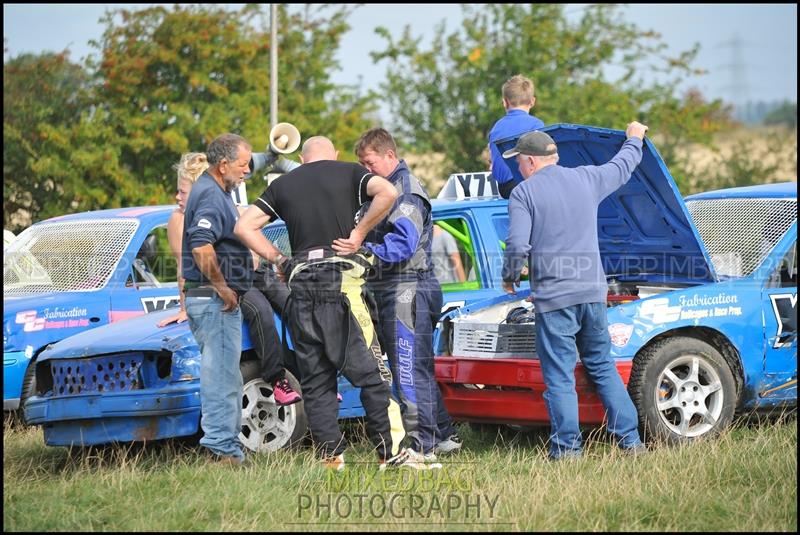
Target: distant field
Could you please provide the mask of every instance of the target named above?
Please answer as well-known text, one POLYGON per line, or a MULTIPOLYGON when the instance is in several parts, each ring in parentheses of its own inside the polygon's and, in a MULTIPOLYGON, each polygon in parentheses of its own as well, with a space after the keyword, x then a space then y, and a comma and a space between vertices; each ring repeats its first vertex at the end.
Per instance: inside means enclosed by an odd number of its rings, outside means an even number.
POLYGON ((793 415, 777 421, 741 424, 718 439, 680 447, 658 447, 642 458, 623 458, 601 431, 588 432, 586 456, 579 461, 548 462, 545 458, 546 427, 531 434, 463 427, 464 452, 445 460, 443 470, 419 473, 403 469, 379 474, 358 424, 347 426, 348 434, 357 444, 347 452, 348 467, 344 473, 327 473, 307 450, 253 456, 253 465, 239 469, 208 465, 199 450, 174 443, 154 444, 143 447, 122 446, 70 453, 65 449, 44 447, 40 430, 4 426, 4 531, 301 531, 342 530, 386 532, 403 530, 438 531, 797 531, 797 418, 793 415))
POLYGON ((751 159, 757 159, 766 166, 776 166, 775 170, 764 183, 792 181, 797 181, 797 131, 779 127, 759 127, 750 129, 742 128, 716 135, 714 141, 716 151, 695 143, 680 153, 689 157, 694 168, 700 170, 691 177, 691 192, 681 192, 685 195, 692 192, 713 189, 713 185, 705 186, 703 170, 713 170, 733 155, 741 152, 743 147, 749 148, 748 155, 751 159))

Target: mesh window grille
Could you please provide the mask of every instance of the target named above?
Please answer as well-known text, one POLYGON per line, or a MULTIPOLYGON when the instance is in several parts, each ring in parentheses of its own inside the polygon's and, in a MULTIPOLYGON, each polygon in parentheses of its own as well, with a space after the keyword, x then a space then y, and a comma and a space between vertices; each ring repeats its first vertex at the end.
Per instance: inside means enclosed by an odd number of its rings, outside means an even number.
POLYGON ((273 226, 268 226, 263 229, 263 233, 285 256, 291 256, 291 247, 289 242, 288 231, 284 225, 277 225, 273 226))
POLYGON ((57 291, 93 291, 105 286, 117 267, 140 222, 134 219, 96 219, 45 224, 31 227, 21 234, 4 253, 4 295, 23 295, 57 291))
POLYGON ((797 218, 797 201, 793 199, 746 199, 732 198, 689 201, 686 204, 719 276, 743 277, 751 274, 762 262, 766 256, 797 218))

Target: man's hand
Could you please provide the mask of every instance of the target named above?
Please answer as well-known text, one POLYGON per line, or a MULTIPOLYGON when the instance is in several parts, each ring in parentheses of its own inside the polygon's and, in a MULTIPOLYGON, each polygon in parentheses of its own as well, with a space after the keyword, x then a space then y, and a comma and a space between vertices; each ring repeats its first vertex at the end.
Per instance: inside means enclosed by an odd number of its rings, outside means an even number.
POLYGON ((289 264, 289 258, 282 254, 281 254, 275 264, 276 270, 276 274, 279 280, 285 283, 287 275, 286 269, 289 264))
POLYGON ((517 281, 513 282, 509 281, 503 281, 502 286, 503 289, 507 294, 516 295, 516 293, 515 286, 519 287, 521 282, 517 281))
POLYGON ((163 320, 156 325, 159 327, 163 327, 170 324, 174 322, 175 323, 179 324, 183 322, 187 321, 188 317, 185 310, 180 310, 178 313, 163 320))
POLYGON ((637 137, 642 140, 644 139, 646 131, 649 130, 647 126, 635 121, 628 124, 626 131, 626 137, 629 138, 633 137, 637 137))
POLYGON ((215 289, 224 303, 223 307, 220 309, 224 312, 235 311, 238 307, 238 296, 236 292, 226 285, 222 285, 224 286, 215 287, 215 289))
POLYGON ((353 229, 349 237, 347 238, 340 238, 333 241, 332 249, 341 255, 353 254, 357 252, 361 246, 365 237, 357 229, 353 229))

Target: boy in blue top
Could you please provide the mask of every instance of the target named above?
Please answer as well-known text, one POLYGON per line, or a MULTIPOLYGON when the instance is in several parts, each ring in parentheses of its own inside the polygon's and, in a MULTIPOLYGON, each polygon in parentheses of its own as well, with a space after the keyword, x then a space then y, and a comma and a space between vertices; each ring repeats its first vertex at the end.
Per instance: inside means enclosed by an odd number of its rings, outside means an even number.
POLYGON ((519 138, 516 147, 504 153, 504 157, 516 157, 524 182, 512 192, 509 204, 510 223, 503 269, 503 288, 508 293, 515 293, 514 285, 518 286, 523 262, 529 258, 531 289, 535 305, 536 347, 546 388, 544 398, 551 423, 549 454, 551 459, 580 456, 582 451, 574 370, 579 356, 608 413, 608 428, 626 453, 636 454, 646 450, 639 437, 637 411, 610 356, 610 337, 608 332, 606 302, 608 289, 599 251, 597 228, 597 209, 602 200, 627 182, 642 158, 643 138, 648 127, 633 121, 626 130, 627 139, 617 154, 606 165, 569 168, 559 166, 556 144, 548 134, 538 131, 528 133, 519 138))
POLYGON ((499 140, 518 136, 524 133, 542 128, 544 124, 540 119, 529 114, 530 110, 535 105, 534 85, 531 80, 521 75, 515 75, 502 85, 503 106, 508 113, 495 123, 489 134, 489 148, 491 159, 491 168, 492 174, 498 184, 499 190, 502 197, 508 199, 513 188, 519 183, 512 174, 495 144, 499 140))

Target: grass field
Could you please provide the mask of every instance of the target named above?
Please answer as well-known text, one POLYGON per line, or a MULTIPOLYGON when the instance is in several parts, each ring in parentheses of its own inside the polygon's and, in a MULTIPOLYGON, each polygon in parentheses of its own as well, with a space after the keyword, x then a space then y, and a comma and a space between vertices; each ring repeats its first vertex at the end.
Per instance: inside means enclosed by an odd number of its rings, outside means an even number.
POLYGON ((345 427, 353 445, 347 452, 348 468, 342 473, 327 472, 306 449, 254 456, 249 467, 233 468, 207 464, 201 449, 172 442, 75 451, 44 446, 40 429, 4 424, 4 531, 301 531, 324 530, 391 531, 407 530, 448 531, 797 531, 797 427, 795 414, 777 420, 741 423, 717 439, 679 447, 656 447, 644 457, 624 458, 601 431, 587 431, 585 458, 554 463, 545 460, 546 427, 529 434, 462 427, 464 451, 446 459, 442 470, 418 473, 404 468, 378 473, 359 424, 345 427))

